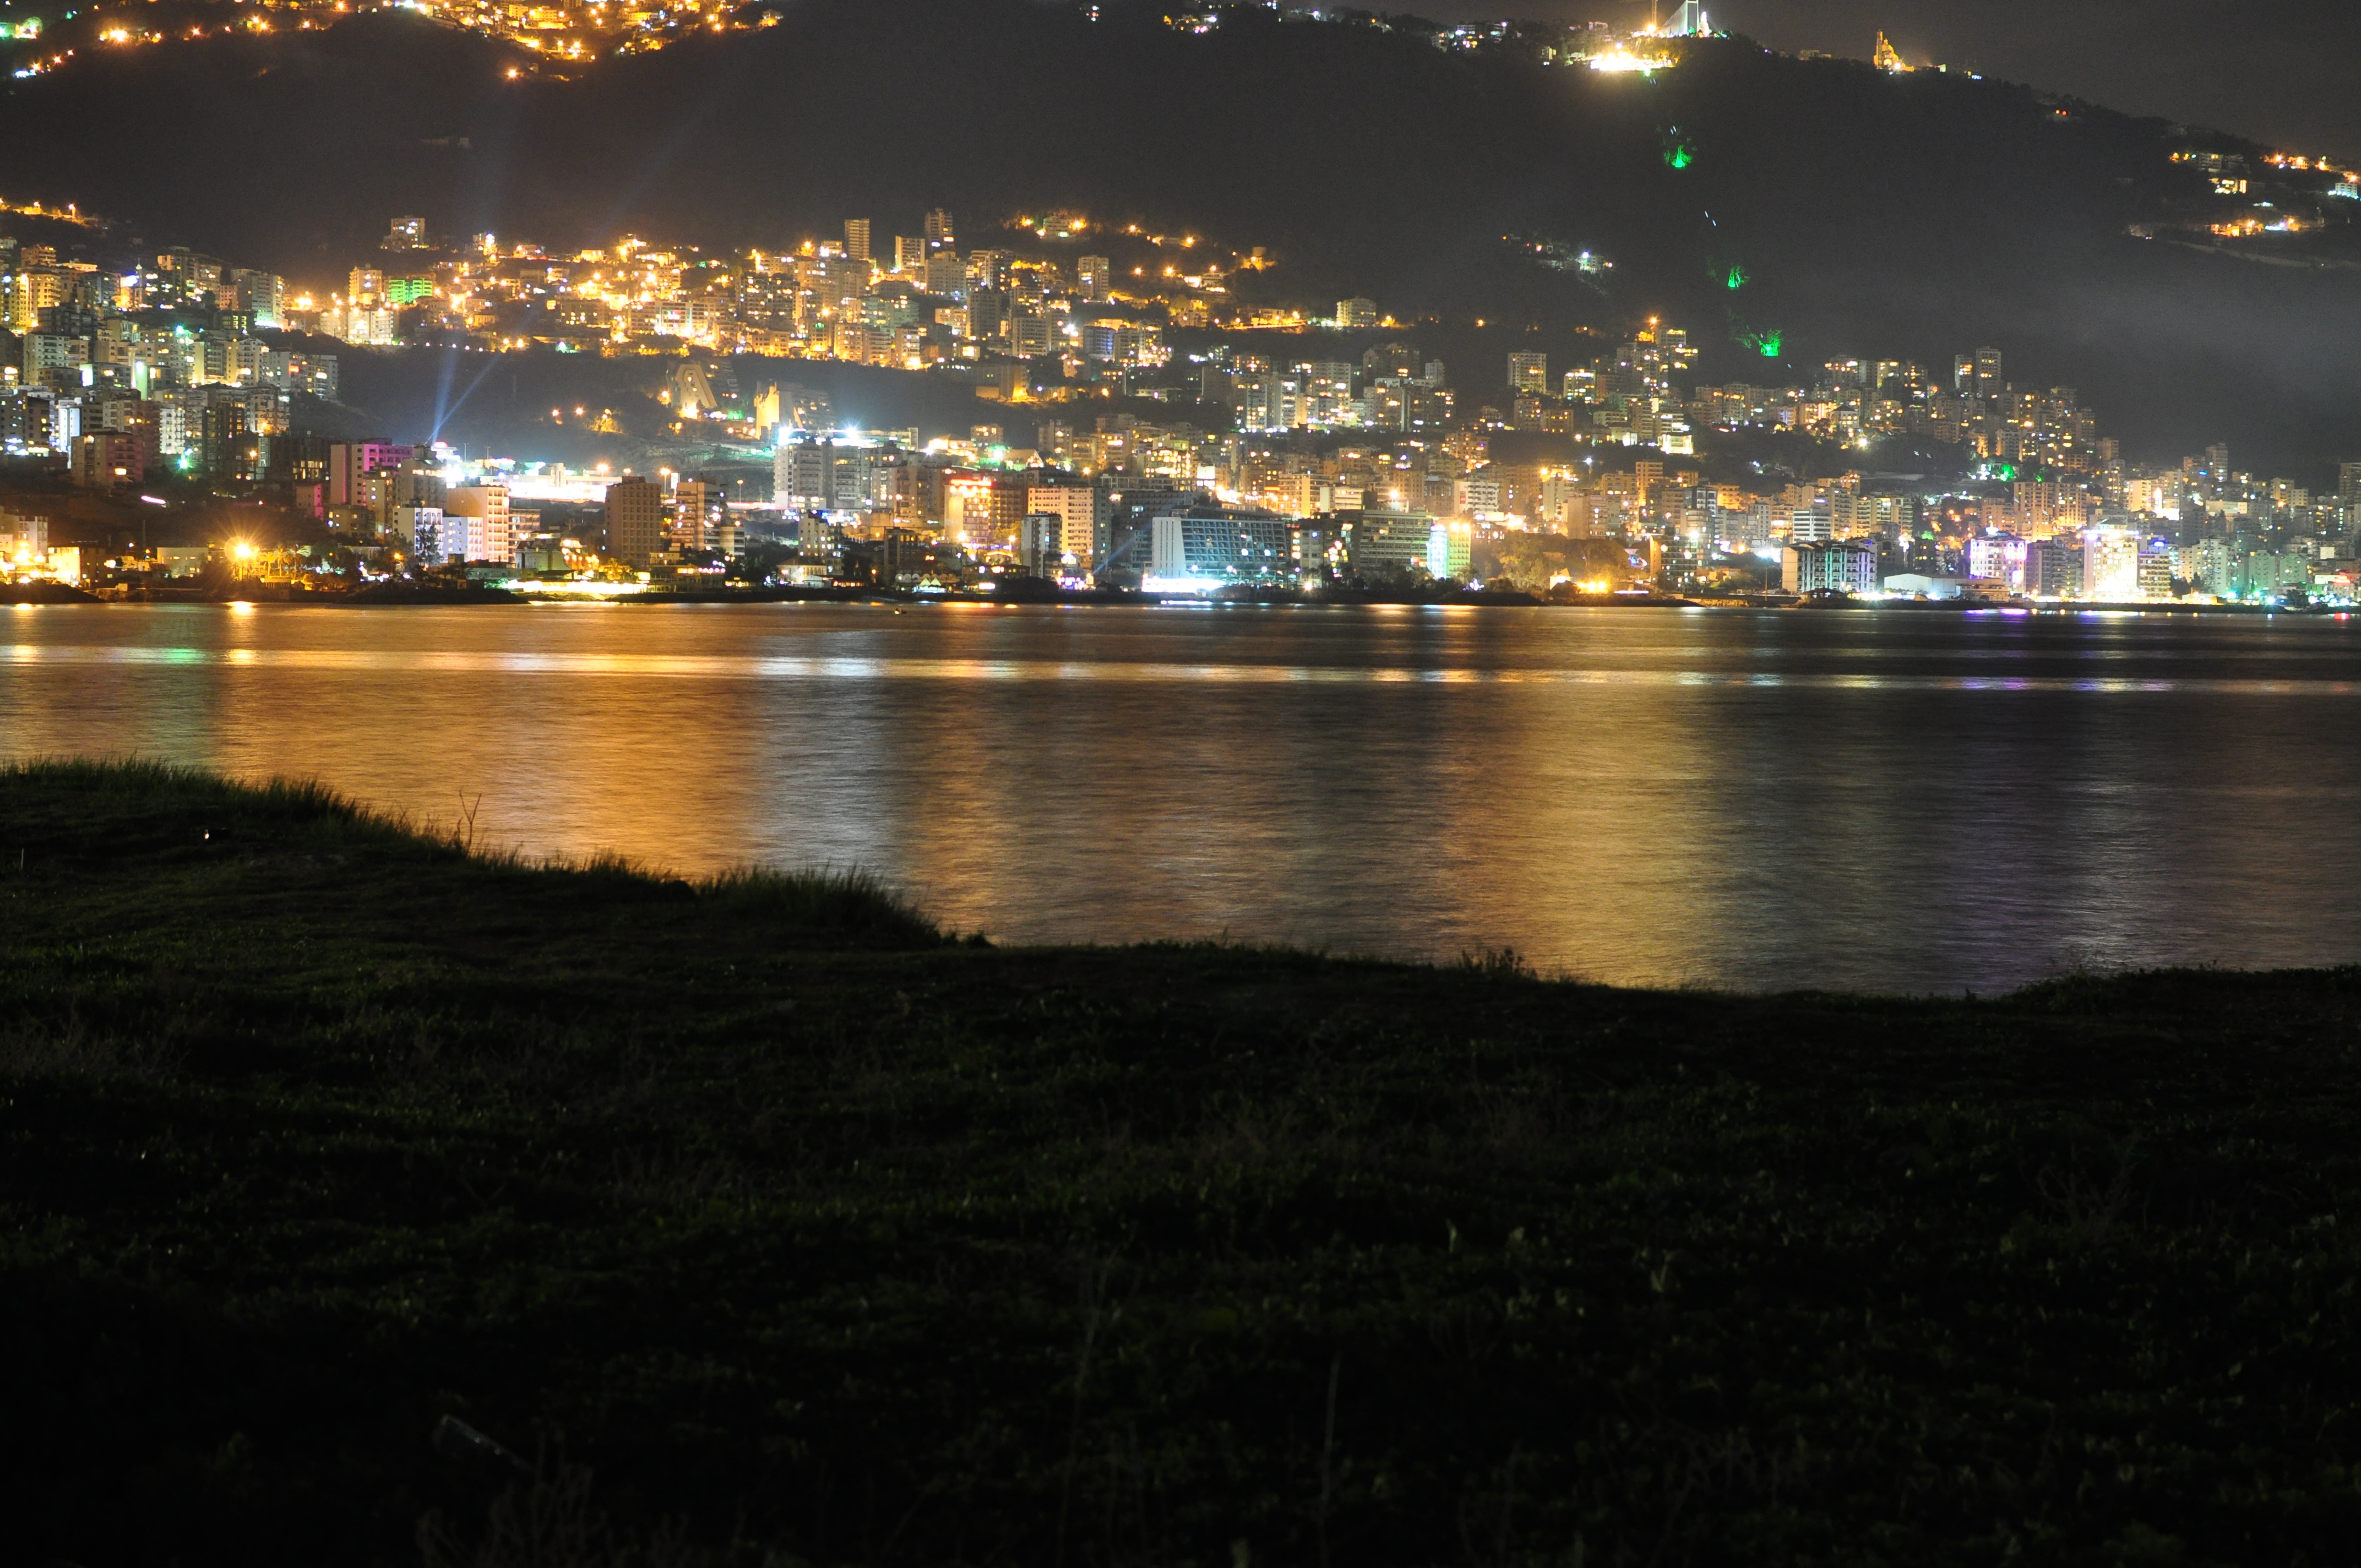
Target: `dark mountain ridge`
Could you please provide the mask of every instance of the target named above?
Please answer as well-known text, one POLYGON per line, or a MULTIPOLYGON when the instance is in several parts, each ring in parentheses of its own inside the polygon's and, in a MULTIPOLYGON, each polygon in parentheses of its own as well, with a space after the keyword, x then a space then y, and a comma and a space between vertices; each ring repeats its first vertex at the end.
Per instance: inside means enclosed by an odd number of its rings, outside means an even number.
POLYGON ((2169 160, 2192 133, 1995 82, 1773 55, 1741 38, 1688 41, 1679 68, 1646 79, 1542 65, 1513 51, 1446 52, 1406 30, 1289 21, 1246 7, 1202 36, 1135 14, 1103 20, 1015 0, 801 0, 775 25, 601 63, 570 81, 533 75, 528 51, 402 16, 93 57, 15 85, 0 102, 0 129, 42 189, 14 192, 126 215, 147 241, 180 240, 324 285, 373 249, 390 214, 415 211, 441 232, 532 236, 555 248, 609 243, 622 229, 708 247, 778 246, 866 214, 881 235, 915 232, 924 209, 951 207, 971 246, 1015 212, 1057 205, 1269 247, 1281 264, 1252 283, 1311 305, 1363 293, 1408 321, 1474 397, 1487 397, 1512 347, 1587 358, 1636 318, 1657 313, 1691 328, 1712 379, 1789 380, 1832 356, 1913 358, 1942 369, 1954 353, 1997 345, 2019 385, 2075 385, 2133 455, 2164 459, 2224 438, 2246 463, 2309 470, 2361 452, 2361 276, 2333 247, 2352 231, 2279 243, 2276 267, 2215 249, 2202 223, 2227 205, 2196 168, 2169 160), (1506 236, 1540 236, 1614 258, 1601 279, 1544 270, 1506 236), (194 127, 194 157, 159 158, 161 126, 194 127), (1776 338, 1775 363, 1749 344, 1776 338))

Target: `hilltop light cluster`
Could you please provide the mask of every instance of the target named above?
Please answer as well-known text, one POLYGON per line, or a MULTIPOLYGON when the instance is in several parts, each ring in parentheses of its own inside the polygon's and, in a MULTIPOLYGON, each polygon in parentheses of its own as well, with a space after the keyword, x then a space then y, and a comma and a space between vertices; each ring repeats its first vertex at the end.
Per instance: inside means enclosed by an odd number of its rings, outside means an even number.
MULTIPOLYGON (((971 382, 985 396, 1022 401, 1097 395, 1169 362, 1170 330, 1301 333, 1325 320, 1301 308, 1242 304, 1231 291, 1236 275, 1268 266, 1265 251, 1221 251, 1194 233, 1157 233, 1137 224, 1108 229, 1076 211, 1021 214, 1000 228, 1006 239, 961 251, 948 212, 929 214, 922 234, 873 240, 868 220, 849 220, 841 236, 780 251, 751 248, 723 255, 625 236, 606 247, 555 254, 537 243, 478 235, 455 248, 439 247, 418 218, 396 219, 384 242, 385 256, 350 272, 346 293, 290 306, 287 323, 365 345, 445 337, 483 346, 623 356, 703 351, 839 360, 897 369, 943 371, 971 382), (1132 264, 1079 251, 1086 247, 1126 254, 1132 264)), ((1380 325, 1385 320, 1370 301, 1352 301, 1338 307, 1349 325, 1380 325)))
MULTIPOLYGON (((205 13, 166 26, 156 25, 151 5, 109 5, 102 2, 63 14, 97 19, 89 36, 102 45, 117 49, 247 32, 312 29, 369 12, 405 11, 532 50, 554 73, 602 58, 654 50, 686 38, 776 27, 784 2, 749 5, 730 0, 539 0, 521 5, 503 0, 234 0, 228 20, 208 19, 205 13)), ((1437 48, 1454 51, 1518 49, 1543 60, 1607 72, 1654 72, 1678 63, 1667 40, 1712 35, 1701 0, 1677 0, 1664 16, 1629 30, 1602 22, 1554 25, 1512 23, 1438 25, 1410 16, 1276 4, 1276 0, 1244 0, 1166 14, 1165 22, 1176 30, 1197 35, 1214 34, 1233 10, 1251 9, 1294 20, 1422 33, 1437 48)), ((17 75, 38 74, 64 63, 71 49, 20 63, 17 75)), ((38 38, 44 24, 33 17, 0 34, 0 40, 38 38)), ((1099 8, 1084 3, 1077 9, 1095 21, 1099 8)))

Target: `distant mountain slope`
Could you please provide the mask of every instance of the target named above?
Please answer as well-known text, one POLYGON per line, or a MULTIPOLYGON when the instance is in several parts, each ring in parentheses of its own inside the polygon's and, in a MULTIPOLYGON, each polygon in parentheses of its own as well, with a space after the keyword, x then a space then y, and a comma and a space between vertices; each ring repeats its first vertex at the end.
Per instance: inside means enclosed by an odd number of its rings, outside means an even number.
POLYGON ((2125 232, 2203 211, 2208 186, 2168 159, 2175 128, 1952 75, 1883 76, 1853 62, 1787 60, 1736 39, 1692 42, 1685 64, 1650 82, 1439 50, 1402 32, 1268 20, 1246 11, 1206 36, 1009 0, 797 0, 778 25, 602 65, 577 82, 506 78, 522 50, 379 15, 335 28, 83 59, 0 97, 0 126, 33 194, 137 217, 145 229, 324 280, 370 248, 394 212, 419 212, 443 231, 526 234, 556 247, 604 242, 622 228, 713 245, 777 244, 865 214, 882 235, 913 231, 925 207, 951 206, 972 244, 994 219, 1027 207, 1062 204, 1269 246, 1283 264, 1259 281, 1312 302, 1364 292, 1399 314, 1438 317, 1426 334, 1466 387, 1488 389, 1510 347, 1597 353, 1575 330, 1659 313, 1692 327, 1715 378, 1773 380, 1835 354, 1940 360, 1986 342, 2007 351, 2012 379, 2078 385, 2134 451, 2159 457, 2226 437, 2245 460, 2290 466, 2361 455, 2361 270, 2263 266, 2125 232), (1618 264, 1603 285, 1532 267, 1502 240, 1530 233, 1607 252, 1618 264), (1783 366, 1740 346, 1733 325, 1779 329, 1783 366))

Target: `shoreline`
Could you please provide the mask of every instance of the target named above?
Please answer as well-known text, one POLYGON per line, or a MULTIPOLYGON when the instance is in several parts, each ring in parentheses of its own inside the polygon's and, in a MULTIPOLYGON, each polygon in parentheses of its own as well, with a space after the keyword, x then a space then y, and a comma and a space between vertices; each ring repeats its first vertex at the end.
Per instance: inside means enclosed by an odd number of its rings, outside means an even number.
POLYGON ((1021 609, 1416 609, 1931 614, 2044 617, 2085 615, 2349 620, 2356 607, 2090 601, 1965 600, 1806 601, 1795 599, 1619 595, 1553 598, 1518 592, 1462 594, 1421 598, 1364 593, 1215 596, 1145 594, 1120 590, 1009 596, 851 588, 778 587, 736 592, 588 595, 505 587, 335 592, 258 589, 250 593, 168 589, 112 593, 52 583, 0 584, 0 606, 39 608, 64 606, 296 607, 350 609, 596 604, 650 608, 814 603, 909 608, 940 604, 1021 609))

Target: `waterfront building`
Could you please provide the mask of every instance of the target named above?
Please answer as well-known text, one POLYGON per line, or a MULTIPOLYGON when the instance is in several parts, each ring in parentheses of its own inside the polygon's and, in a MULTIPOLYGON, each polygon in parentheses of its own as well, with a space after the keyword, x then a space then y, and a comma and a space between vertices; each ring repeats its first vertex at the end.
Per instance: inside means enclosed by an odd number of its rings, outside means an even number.
POLYGON ((654 482, 642 477, 628 477, 605 488, 605 509, 609 557, 633 567, 645 570, 663 545, 662 510, 663 492, 654 482))
POLYGON ((1150 560, 1144 587, 1187 591, 1235 584, 1271 584, 1293 579, 1298 569, 1291 521, 1262 508, 1233 507, 1194 499, 1167 506, 1149 518, 1150 560))
POLYGON ((1817 543, 1791 543, 1781 551, 1782 584, 1789 593, 1807 595, 1819 592, 1859 593, 1879 587, 1880 551, 1876 541, 1855 539, 1817 543))

